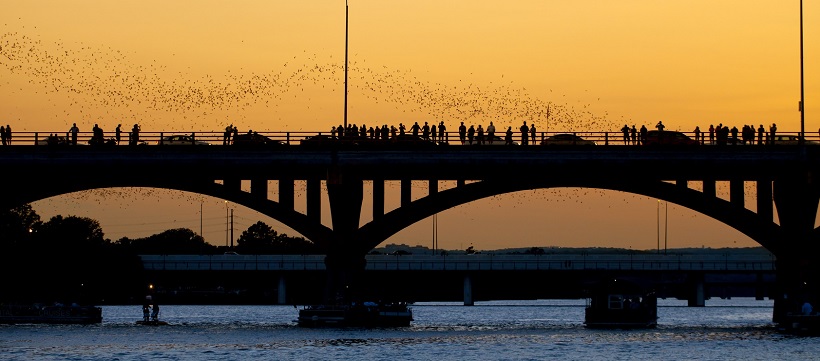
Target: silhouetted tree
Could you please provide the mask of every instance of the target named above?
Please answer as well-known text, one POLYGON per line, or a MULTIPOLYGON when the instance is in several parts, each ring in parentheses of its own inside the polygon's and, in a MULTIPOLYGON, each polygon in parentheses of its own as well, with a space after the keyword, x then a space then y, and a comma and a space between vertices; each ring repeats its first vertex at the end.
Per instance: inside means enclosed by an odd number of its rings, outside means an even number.
POLYGON ((117 241, 116 244, 126 249, 130 252, 137 255, 160 254, 170 255, 173 254, 215 254, 217 247, 206 242, 202 236, 187 228, 179 228, 177 229, 171 229, 148 237, 135 239, 123 238, 117 241))
POLYGON ((30 203, 10 209, 6 209, 0 210, 0 248, 10 251, 20 245, 25 241, 29 239, 33 229, 41 224, 40 216, 33 210, 30 203))
POLYGON ((290 237, 285 234, 280 234, 271 227, 263 222, 259 221, 251 226, 241 234, 237 242, 237 250, 239 253, 252 254, 313 254, 318 252, 313 243, 302 238, 290 237))

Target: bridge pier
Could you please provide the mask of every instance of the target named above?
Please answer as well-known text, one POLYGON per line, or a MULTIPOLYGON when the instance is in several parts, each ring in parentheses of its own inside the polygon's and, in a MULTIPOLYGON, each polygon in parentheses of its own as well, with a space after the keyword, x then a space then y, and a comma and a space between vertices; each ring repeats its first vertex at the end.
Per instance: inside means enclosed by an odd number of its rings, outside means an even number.
POLYGON ((277 304, 282 305, 286 304, 287 302, 286 291, 286 283, 285 276, 283 273, 279 278, 277 290, 277 304))
POLYGON ((704 307, 705 305, 706 294, 705 291, 705 282, 703 274, 695 274, 697 275, 690 274, 690 288, 689 294, 687 298, 688 303, 688 307, 704 307))
POLYGON ((465 275, 464 279, 463 290, 464 299, 463 301, 465 306, 474 306, 474 301, 472 287, 472 281, 470 275, 465 275))
POLYGON ((367 252, 352 236, 359 227, 363 197, 363 181, 352 177, 348 178, 336 170, 329 172, 327 187, 333 231, 326 253, 325 261, 327 276, 324 299, 326 304, 349 303, 358 291, 355 283, 360 277, 366 266, 365 256, 367 252))
POLYGON ((781 227, 780 239, 776 239, 777 249, 772 250, 776 257, 777 277, 777 286, 773 314, 773 321, 779 323, 784 321, 784 316, 790 313, 799 313, 803 302, 808 301, 817 306, 820 299, 820 268, 816 260, 820 249, 814 227, 820 196, 820 191, 814 182, 811 172, 806 172, 775 180, 773 186, 773 196, 781 227))

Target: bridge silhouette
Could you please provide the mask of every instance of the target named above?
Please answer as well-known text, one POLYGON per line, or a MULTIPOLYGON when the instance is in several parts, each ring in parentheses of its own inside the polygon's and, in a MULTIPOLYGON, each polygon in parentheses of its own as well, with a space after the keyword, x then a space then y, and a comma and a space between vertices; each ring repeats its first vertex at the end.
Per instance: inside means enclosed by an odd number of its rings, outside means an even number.
POLYGON ((280 221, 325 250, 329 293, 348 288, 365 266, 365 254, 383 241, 412 224, 444 210, 487 197, 525 190, 565 187, 582 187, 622 191, 672 202, 711 217, 743 233, 777 256, 778 295, 775 299, 775 320, 801 298, 817 299, 818 268, 815 261, 820 230, 814 227, 820 196, 816 175, 820 164, 820 148, 809 146, 745 146, 643 147, 636 146, 550 147, 337 147, 332 145, 323 147, 288 146, 266 149, 223 146, 189 147, 136 146, 92 147, 9 146, 0 148, 0 166, 12 175, 2 179, 4 189, 13 190, 0 200, 0 206, 11 207, 66 193, 107 187, 152 187, 194 192, 240 204, 280 221), (400 207, 385 213, 385 183, 391 180, 400 182, 400 207), (365 182, 373 182, 372 221, 360 226, 365 182), (297 212, 294 207, 295 181, 305 181, 306 213, 297 212), (324 190, 330 205, 331 227, 321 223, 321 197, 324 190), (756 185, 754 211, 745 204, 747 182, 756 185), (415 181, 428 182, 426 195, 413 197, 411 184, 415 181), (729 200, 724 200, 716 195, 716 182, 729 182, 729 200), (269 181, 278 182, 278 200, 268 199, 269 181), (438 181, 455 181, 456 187, 439 191, 438 181), (250 182, 249 192, 242 189, 242 181, 250 182))

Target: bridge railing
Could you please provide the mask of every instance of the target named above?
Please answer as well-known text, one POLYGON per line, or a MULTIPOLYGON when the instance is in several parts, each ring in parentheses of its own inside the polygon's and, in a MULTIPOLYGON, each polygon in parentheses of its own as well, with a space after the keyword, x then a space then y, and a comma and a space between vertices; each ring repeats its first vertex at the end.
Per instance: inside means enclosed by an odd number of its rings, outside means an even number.
MULTIPOLYGON (((503 255, 477 254, 444 256, 438 255, 368 255, 366 269, 374 271, 492 271, 603 270, 665 271, 775 271, 775 259, 771 257, 740 255, 709 256, 703 255, 503 255)), ((209 270, 232 271, 325 271, 324 255, 142 255, 144 269, 154 271, 204 271, 209 270)))
MULTIPOLYGON (((636 146, 630 136, 628 141, 624 141, 622 132, 566 131, 542 132, 538 131, 534 139, 529 139, 529 145, 540 145, 542 141, 558 134, 572 134, 582 139, 592 141, 599 145, 636 146)), ((175 135, 185 135, 192 136, 194 140, 207 142, 212 145, 222 145, 231 143, 224 138, 224 132, 218 131, 196 131, 192 132, 170 131, 140 131, 137 143, 147 145, 159 145, 164 137, 175 135)), ((15 131, 11 140, 11 145, 47 145, 50 136, 59 143, 72 140, 71 135, 68 131, 52 132, 19 132, 15 131)), ((311 131, 260 131, 255 133, 262 135, 272 140, 281 142, 287 145, 298 145, 307 138, 319 135, 331 137, 331 132, 311 131)), ((447 141, 442 142, 440 138, 436 138, 436 142, 452 145, 462 145, 458 132, 449 131, 445 133, 447 141)), ((85 131, 77 133, 77 145, 88 145, 93 136, 93 132, 85 131)), ((796 139, 800 132, 777 132, 779 137, 796 139)), ((805 140, 809 142, 820 142, 820 134, 806 133, 805 140)), ((123 130, 120 140, 119 145, 129 145, 129 131, 123 130)), ((333 141, 341 143, 348 142, 353 143, 359 141, 361 137, 347 137, 343 140, 333 138, 333 141)), ((707 132, 700 135, 699 140, 701 144, 713 144, 707 132)), ((515 132, 512 139, 518 144, 522 144, 522 138, 520 132, 515 132)), ((104 133, 104 140, 114 139, 116 134, 112 131, 108 131, 104 133)), ((695 132, 682 132, 690 138, 695 139, 695 132)), ((767 132, 762 140, 765 145, 769 142, 767 132)), ((758 144, 758 136, 756 132, 752 144, 758 144)), ((793 143, 793 141, 784 140, 780 143, 793 143)), ((503 140, 494 142, 499 145, 503 144, 503 140)), ((504 135, 500 133, 495 134, 503 139, 504 135)), ((479 141, 475 138, 472 143, 476 145, 479 141)), ((740 139, 737 144, 742 144, 740 139)), ((468 141, 463 145, 469 145, 468 141)))

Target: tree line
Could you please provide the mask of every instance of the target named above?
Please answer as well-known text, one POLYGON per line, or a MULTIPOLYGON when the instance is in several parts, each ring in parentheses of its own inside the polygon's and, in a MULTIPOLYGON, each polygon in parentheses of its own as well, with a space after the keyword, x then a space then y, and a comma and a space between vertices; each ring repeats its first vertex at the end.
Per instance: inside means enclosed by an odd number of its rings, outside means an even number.
MULTIPOLYGON (((144 238, 123 237, 115 241, 106 238, 99 221, 85 217, 56 215, 44 222, 29 203, 12 209, 0 210, 0 272, 6 276, 4 292, 0 292, 0 302, 16 302, 111 303, 125 302, 144 293, 146 280, 139 255, 158 254, 193 254, 204 255, 221 254, 228 249, 207 243, 202 236, 187 228, 170 229, 144 238)), ((280 233, 261 221, 252 225, 239 236, 236 247, 230 250, 242 254, 316 254, 321 253, 313 243, 301 237, 292 237, 280 233)))

